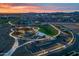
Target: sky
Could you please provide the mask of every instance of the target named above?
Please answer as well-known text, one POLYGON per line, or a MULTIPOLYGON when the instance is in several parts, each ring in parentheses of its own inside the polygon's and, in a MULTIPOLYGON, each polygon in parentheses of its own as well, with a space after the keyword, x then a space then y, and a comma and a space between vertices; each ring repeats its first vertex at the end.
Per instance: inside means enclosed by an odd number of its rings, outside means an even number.
POLYGON ((79 3, 0 3, 0 13, 27 13, 31 12, 40 13, 45 13, 58 12, 70 12, 79 11, 79 3))

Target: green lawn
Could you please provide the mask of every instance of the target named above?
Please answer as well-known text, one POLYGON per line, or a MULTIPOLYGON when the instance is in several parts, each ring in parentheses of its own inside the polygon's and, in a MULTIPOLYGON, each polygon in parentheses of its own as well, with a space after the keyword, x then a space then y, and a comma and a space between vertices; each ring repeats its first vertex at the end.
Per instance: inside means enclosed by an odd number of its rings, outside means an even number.
POLYGON ((56 35, 58 32, 56 29, 49 25, 39 25, 39 31, 42 32, 47 35, 52 36, 56 35))

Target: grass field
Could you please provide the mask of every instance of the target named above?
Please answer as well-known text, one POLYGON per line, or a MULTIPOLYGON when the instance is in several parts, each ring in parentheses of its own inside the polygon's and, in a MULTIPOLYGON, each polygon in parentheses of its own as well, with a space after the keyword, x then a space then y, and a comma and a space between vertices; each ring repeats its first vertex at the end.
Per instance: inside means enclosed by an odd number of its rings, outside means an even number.
POLYGON ((49 25, 39 25, 39 31, 44 33, 45 34, 51 36, 53 36, 59 33, 58 32, 56 29, 49 25))

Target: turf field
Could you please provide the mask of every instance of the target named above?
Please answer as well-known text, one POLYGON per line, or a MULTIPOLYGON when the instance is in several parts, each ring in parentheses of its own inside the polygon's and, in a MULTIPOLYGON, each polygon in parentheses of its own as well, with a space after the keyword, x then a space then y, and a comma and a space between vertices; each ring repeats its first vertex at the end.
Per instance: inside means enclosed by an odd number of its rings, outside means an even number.
POLYGON ((50 36, 54 36, 54 35, 58 34, 58 31, 53 27, 49 25, 39 25, 39 31, 44 33, 45 34, 50 36))

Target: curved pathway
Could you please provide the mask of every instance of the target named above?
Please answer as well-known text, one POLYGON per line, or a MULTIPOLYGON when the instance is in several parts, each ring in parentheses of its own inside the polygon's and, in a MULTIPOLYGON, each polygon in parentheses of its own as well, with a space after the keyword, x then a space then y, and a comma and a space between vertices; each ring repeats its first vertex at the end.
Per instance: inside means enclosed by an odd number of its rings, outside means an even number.
POLYGON ((18 40, 19 39, 11 34, 14 32, 12 28, 11 31, 12 31, 9 35, 15 39, 14 45, 12 47, 9 51, 4 54, 4 56, 9 56, 13 54, 16 49, 17 49, 19 45, 18 40))

